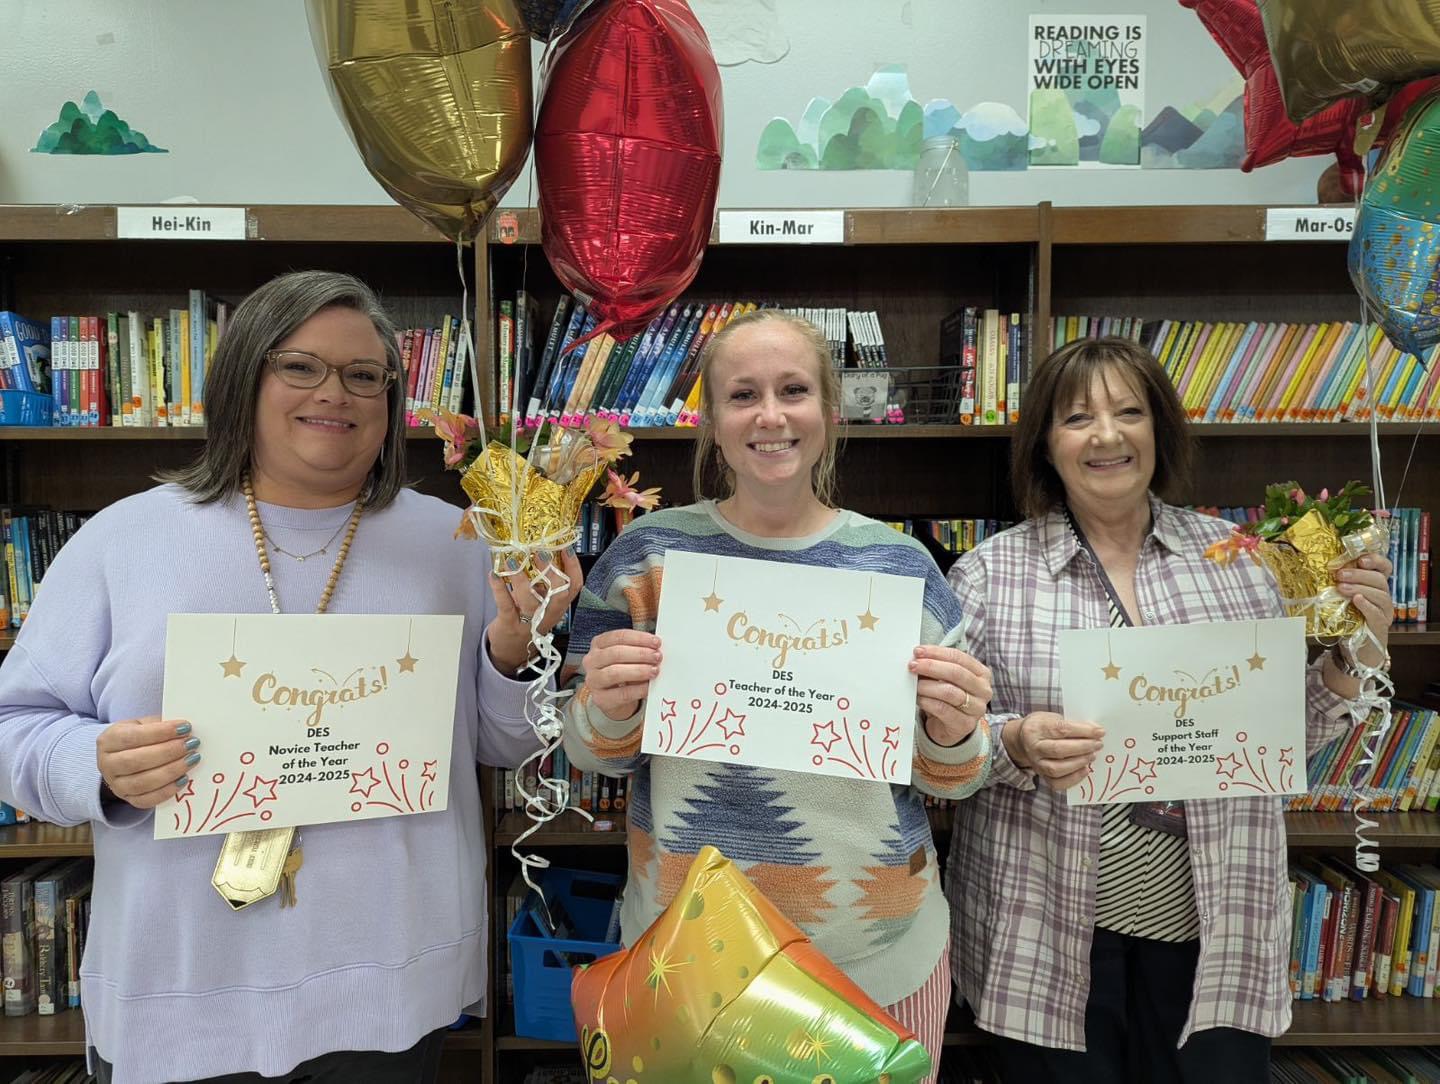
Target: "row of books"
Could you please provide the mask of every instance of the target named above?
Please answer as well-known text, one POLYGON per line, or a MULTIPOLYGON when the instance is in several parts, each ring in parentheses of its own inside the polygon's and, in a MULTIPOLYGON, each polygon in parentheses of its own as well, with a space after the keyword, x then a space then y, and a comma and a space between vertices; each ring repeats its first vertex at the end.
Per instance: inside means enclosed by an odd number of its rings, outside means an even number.
MULTIPOLYGON (((526 342, 532 322, 522 329, 517 315, 517 343, 512 374, 507 380, 506 357, 502 345, 500 381, 502 417, 521 416, 527 426, 536 426, 547 419, 565 426, 582 425, 590 416, 608 418, 633 427, 695 425, 699 415, 699 358, 706 341, 736 315, 753 310, 757 303, 738 300, 720 302, 684 301, 672 304, 643 331, 622 344, 609 334, 592 335, 598 323, 583 301, 564 294, 559 300, 542 352, 537 356, 526 342)), ((533 310, 526 301, 517 302, 516 311, 533 310)))
POLYGON ((47 326, 12 312, 0 313, 0 353, 4 358, 0 388, 48 395, 52 401, 52 425, 64 427, 204 425, 204 384, 218 337, 224 331, 229 309, 200 290, 189 290, 187 308, 171 308, 165 316, 143 316, 139 311, 52 315, 47 326))
MULTIPOLYGON (((1395 620, 1397 624, 1424 623, 1428 621, 1428 600, 1431 578, 1431 517, 1429 512, 1415 507, 1397 507, 1389 510, 1389 556, 1393 569, 1388 582, 1395 605, 1395 620)), ((1259 522, 1266 515, 1262 506, 1240 507, 1194 506, 1199 510, 1235 523, 1259 522)))
POLYGON ((1368 876, 1339 857, 1306 857, 1289 864, 1293 911, 1288 979, 1294 999, 1336 1001, 1405 996, 1433 999, 1440 974, 1440 869, 1427 865, 1389 865, 1368 876))
POLYGON ((1027 316, 1014 312, 1008 314, 993 308, 962 307, 949 314, 940 323, 940 363, 944 366, 958 366, 961 372, 957 421, 963 425, 1004 425, 1018 422, 1023 392, 1029 373, 1027 316))
MULTIPOLYGON (((570 781, 568 807, 598 814, 614 814, 624 812, 628 795, 628 779, 611 777, 592 772, 583 772, 569 762, 564 750, 560 748, 547 760, 543 769, 547 777, 570 781)), ((504 769, 497 780, 496 806, 499 813, 526 808, 522 790, 532 796, 537 794, 536 768, 532 764, 520 769, 504 769)))
POLYGON ((1370 416, 1372 382, 1376 417, 1383 420, 1422 420, 1440 418, 1440 366, 1431 363, 1440 347, 1423 357, 1399 352, 1377 326, 1345 321, 1310 323, 1265 322, 1143 321, 1133 318, 1056 316, 1053 328, 1056 343, 1114 333, 1140 342, 1153 352, 1174 382, 1190 420, 1206 422, 1263 422, 1367 420, 1370 416))
POLYGON ((884 520, 887 525, 905 534, 931 540, 947 552, 958 555, 973 549, 986 539, 1014 525, 1011 521, 991 519, 935 519, 917 518, 900 520, 884 520))
POLYGON ((89 918, 92 865, 91 859, 42 859, 0 880, 0 930, 4 930, 0 947, 0 964, 3 968, 4 1012, 5 1016, 48 1015, 81 1005, 79 970, 89 918))
POLYGON ((0 582, 0 627, 18 628, 28 614, 38 586, 58 551, 92 514, 44 509, 23 509, 0 505, 0 537, 3 541, 4 577, 0 582))
MULTIPOLYGON (((521 291, 513 301, 499 302, 497 358, 499 362, 495 408, 504 419, 516 415, 530 428, 549 420, 565 426, 579 425, 591 417, 605 417, 633 427, 692 426, 698 422, 700 395, 699 364, 704 345, 734 317, 773 304, 739 300, 683 300, 668 307, 640 333, 623 343, 608 334, 593 335, 598 322, 581 299, 565 295, 560 298, 541 349, 537 352, 538 308, 533 296, 521 291)), ((813 322, 828 339, 832 365, 883 369, 889 362, 876 312, 830 307, 787 309, 813 322)))
POLYGON ((1308 793, 1290 798, 1288 806, 1291 810, 1347 810, 1353 808, 1362 796, 1370 800, 1367 810, 1407 812, 1413 810, 1435 811, 1440 805, 1440 712, 1395 700, 1390 727, 1377 746, 1373 737, 1377 720, 1372 717, 1364 727, 1352 727, 1345 736, 1330 744, 1308 763, 1308 793), (1361 766, 1370 746, 1375 746, 1374 764, 1361 766))
POLYGON ((1432 1084, 1440 1079, 1440 1048, 1389 1046, 1385 1047, 1346 1047, 1278 1048, 1272 1053, 1270 1075, 1271 1084, 1432 1084))
POLYGON ((630 510, 609 508, 594 500, 583 502, 577 526, 577 541, 574 549, 578 556, 598 556, 619 534, 635 515, 630 510))
POLYGON ((469 319, 445 316, 438 327, 405 329, 397 332, 402 368, 405 374, 407 426, 423 425, 418 415, 424 409, 458 412, 463 409, 465 383, 470 367, 473 344, 469 319))
MULTIPOLYGON (((0 312, 0 389, 42 393, 52 398, 54 426, 162 427, 204 425, 204 386, 219 337, 228 321, 228 306, 191 289, 187 309, 172 309, 164 316, 148 316, 136 311, 52 317, 48 327, 12 312, 0 312)), ((446 316, 439 327, 407 329, 396 333, 406 381, 407 422, 418 426, 417 412, 424 407, 461 410, 470 362, 469 321, 446 316)))
POLYGON ((99 1078, 87 1071, 84 1060, 58 1062, 41 1067, 25 1069, 11 1079, 7 1084, 94 1084, 99 1078))

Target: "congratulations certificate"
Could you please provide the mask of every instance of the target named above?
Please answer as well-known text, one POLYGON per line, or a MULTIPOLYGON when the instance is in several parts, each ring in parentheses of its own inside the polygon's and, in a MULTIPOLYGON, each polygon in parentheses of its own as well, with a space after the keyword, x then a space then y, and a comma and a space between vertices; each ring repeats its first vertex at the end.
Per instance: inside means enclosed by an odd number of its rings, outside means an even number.
POLYGON ((1079 805, 1303 793, 1307 789, 1305 757, 1305 647, 1303 618, 1065 631, 1059 634, 1061 677, 1065 717, 1101 723, 1107 733, 1089 777, 1066 792, 1070 804, 1079 805))
POLYGON ((463 616, 456 615, 332 615, 172 614, 168 619, 163 700, 163 717, 190 721, 201 759, 178 797, 156 808, 155 838, 175 838, 429 812, 446 809, 463 616))
POLYGON ((916 678, 907 668, 920 636, 924 583, 916 578, 673 551, 666 554, 657 626, 664 661, 647 697, 642 752, 904 784, 909 782, 916 715, 916 678))

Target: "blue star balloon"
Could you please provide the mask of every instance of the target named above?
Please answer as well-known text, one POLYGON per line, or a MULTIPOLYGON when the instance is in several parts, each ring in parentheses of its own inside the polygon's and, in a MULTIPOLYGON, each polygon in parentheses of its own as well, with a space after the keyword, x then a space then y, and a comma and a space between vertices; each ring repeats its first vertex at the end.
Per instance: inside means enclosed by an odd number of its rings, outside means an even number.
POLYGON ((1440 92, 1421 97, 1406 113, 1364 189, 1348 255, 1350 278, 1372 314, 1397 349, 1421 356, 1440 340, 1440 193, 1440 92))

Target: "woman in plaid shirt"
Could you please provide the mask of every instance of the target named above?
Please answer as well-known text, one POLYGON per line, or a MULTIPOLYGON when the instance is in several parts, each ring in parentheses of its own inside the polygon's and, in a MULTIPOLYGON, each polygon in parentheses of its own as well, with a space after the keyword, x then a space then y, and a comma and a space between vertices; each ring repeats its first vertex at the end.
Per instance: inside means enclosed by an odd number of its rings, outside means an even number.
MULTIPOLYGON (((1063 718, 1056 634, 1063 629, 1283 617, 1280 597, 1262 569, 1247 560, 1223 566, 1202 558, 1205 547, 1229 534, 1229 523, 1168 504, 1185 484, 1191 448, 1184 410, 1170 381, 1151 354, 1127 339, 1107 338, 1071 343, 1052 354, 1035 371, 1013 443, 1012 485, 1028 520, 964 555, 948 574, 968 621, 961 647, 992 667, 994 692, 988 720, 997 742, 987 786, 957 809, 948 873, 956 995, 973 1006, 979 1027, 996 1034, 1006 1080, 1058 1079, 1070 1082, 1267 1081, 1270 1039, 1289 1027, 1288 949, 1291 920, 1282 799, 1261 797, 1159 804, 1070 807, 1062 791, 1085 777, 1104 736, 1100 725, 1063 718)), ((1307 670, 1307 750, 1311 755, 1346 730, 1358 684, 1351 659, 1337 650, 1320 656, 1307 670)), ((1370 554, 1336 577, 1383 646, 1392 617, 1387 559, 1370 554)), ((1368 644, 1361 659, 1378 666, 1383 651, 1368 644)))

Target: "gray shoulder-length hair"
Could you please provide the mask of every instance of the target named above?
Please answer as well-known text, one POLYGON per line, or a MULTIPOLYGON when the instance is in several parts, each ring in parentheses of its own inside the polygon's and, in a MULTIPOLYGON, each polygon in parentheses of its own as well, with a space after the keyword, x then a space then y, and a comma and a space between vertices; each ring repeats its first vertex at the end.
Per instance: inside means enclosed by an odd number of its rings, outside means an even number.
POLYGON ((386 364, 398 374, 387 391, 388 419, 384 443, 362 493, 369 510, 379 510, 393 501, 405 482, 404 378, 394 326, 375 293, 357 278, 343 273, 313 270, 282 274, 256 289, 236 309, 217 348, 205 381, 204 403, 208 435, 201 452, 191 465, 158 475, 157 480, 183 486, 198 504, 229 498, 240 491, 244 474, 252 466, 255 432, 255 408, 260 382, 267 364, 265 355, 322 309, 338 306, 355 310, 370 319, 384 347, 386 364))

